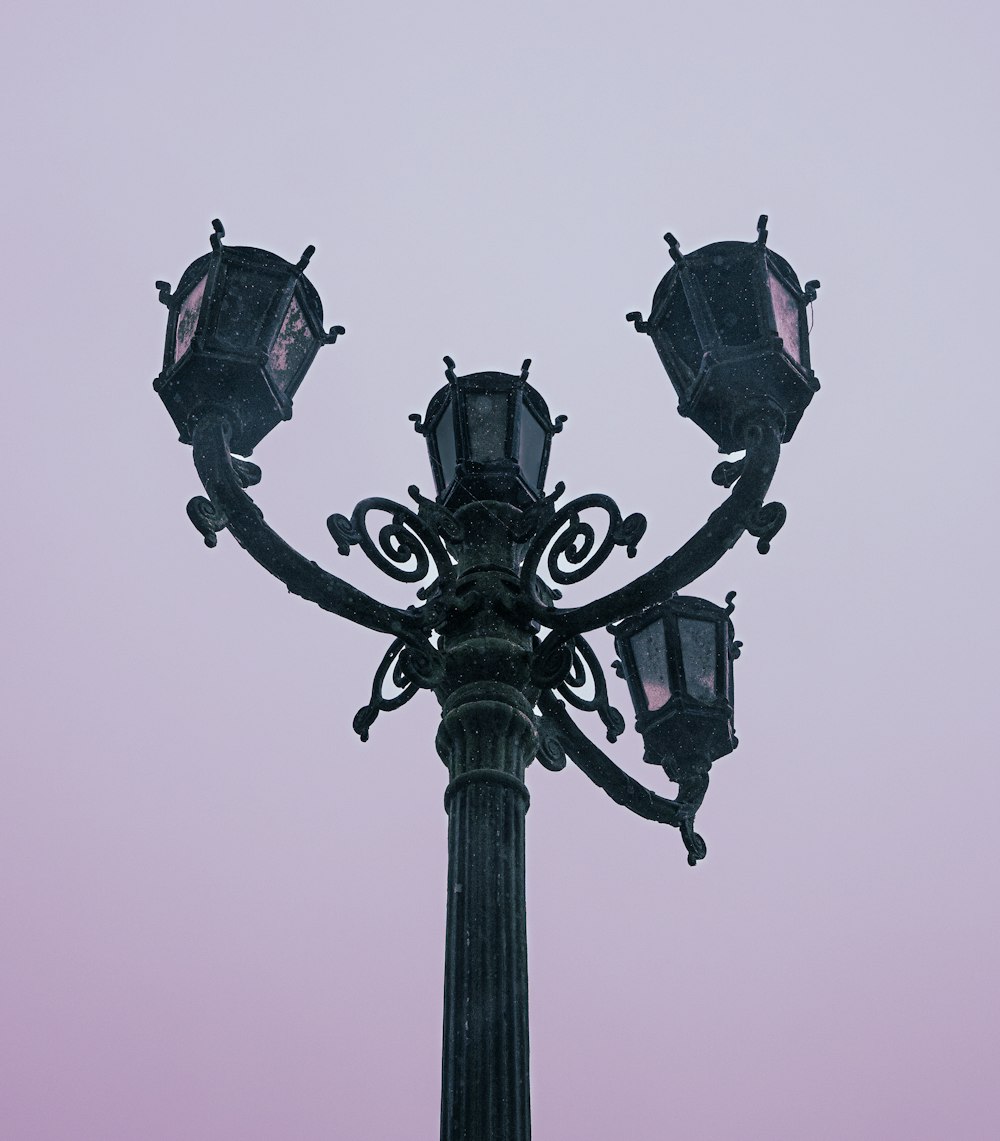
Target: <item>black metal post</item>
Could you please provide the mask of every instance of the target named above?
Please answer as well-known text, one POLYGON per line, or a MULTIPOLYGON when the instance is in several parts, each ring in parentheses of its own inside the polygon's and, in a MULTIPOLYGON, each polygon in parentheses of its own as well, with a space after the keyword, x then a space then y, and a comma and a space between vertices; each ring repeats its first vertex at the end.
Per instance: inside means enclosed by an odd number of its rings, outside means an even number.
POLYGON ((441 1141, 526 1141, 530 1138, 528 992, 525 905, 524 820, 529 798, 523 774, 537 747, 537 734, 529 704, 517 691, 498 683, 477 683, 460 688, 447 702, 437 742, 452 777, 445 798, 449 819, 449 852, 442 1081, 441 1141))
POLYGON ((476 503, 457 512, 466 539, 456 548, 459 590, 492 603, 469 608, 442 636, 438 647, 444 659, 444 680, 437 690, 443 713, 436 744, 451 776, 444 799, 450 822, 444 1004, 441 1141, 530 1141, 527 954, 525 911, 524 823, 529 797, 523 775, 539 746, 534 706, 538 692, 531 687, 532 630, 524 619, 517 620, 502 602, 516 593, 519 548, 511 533, 521 513, 502 503, 476 503))

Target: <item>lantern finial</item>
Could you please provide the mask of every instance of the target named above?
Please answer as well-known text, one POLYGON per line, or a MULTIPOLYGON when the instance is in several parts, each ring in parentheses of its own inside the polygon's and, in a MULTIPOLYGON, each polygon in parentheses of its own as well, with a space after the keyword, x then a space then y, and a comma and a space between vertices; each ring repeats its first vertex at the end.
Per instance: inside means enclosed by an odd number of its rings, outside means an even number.
POLYGON ((210 238, 212 249, 215 253, 221 251, 222 245, 221 239, 225 236, 225 230, 221 221, 217 218, 212 221, 213 232, 210 238))
POLYGON ((769 215, 763 214, 758 217, 757 228, 758 236, 756 244, 760 247, 766 246, 768 235, 767 224, 769 215))
POLYGON ((667 242, 671 258, 676 264, 683 260, 683 255, 679 249, 679 245, 675 236, 668 231, 664 236, 664 240, 667 242))

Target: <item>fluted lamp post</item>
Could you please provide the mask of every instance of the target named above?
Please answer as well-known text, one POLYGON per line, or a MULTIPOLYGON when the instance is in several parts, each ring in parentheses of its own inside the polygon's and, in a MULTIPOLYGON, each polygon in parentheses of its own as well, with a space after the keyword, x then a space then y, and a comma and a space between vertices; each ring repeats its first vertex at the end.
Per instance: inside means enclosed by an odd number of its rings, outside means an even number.
POLYGON ((693 828, 714 761, 734 749, 732 664, 739 651, 727 607, 677 593, 720 559, 745 531, 756 536, 762 553, 785 520, 783 505, 764 502, 783 443, 789 439, 818 385, 810 367, 806 311, 819 282, 800 287, 790 265, 767 248, 763 216, 755 243, 721 242, 685 256, 667 234, 673 265, 656 291, 650 316, 627 315, 639 331, 650 335, 679 397, 679 411, 704 429, 725 453, 745 453, 716 467, 713 479, 731 491, 701 529, 653 568, 606 596, 577 607, 558 605, 561 590, 589 577, 618 546, 633 556, 647 523, 596 492, 559 505, 564 487, 544 493, 552 440, 563 424, 528 381, 529 361, 517 373, 459 374, 446 356, 446 384, 413 421, 426 441, 437 495, 431 500, 410 486, 411 507, 388 499, 365 499, 349 515, 331 514, 326 524, 342 556, 357 546, 388 576, 416 587, 417 604, 404 609, 386 605, 297 553, 272 530, 246 491, 262 474, 246 456, 280 420, 291 417, 293 398, 321 344, 334 342, 343 328, 322 329, 322 303, 304 273, 312 248, 295 265, 263 250, 224 246, 222 224, 213 222, 212 251, 187 268, 176 291, 156 282, 169 312, 163 370, 154 384, 193 458, 207 495, 191 499, 187 512, 209 546, 224 529, 290 591, 391 639, 354 728, 365 740, 378 714, 400 707, 422 689, 432 690, 442 709, 435 745, 449 772, 444 798, 449 820, 441 1141, 529 1141, 530 1128, 524 874, 525 770, 534 758, 555 771, 571 760, 614 800, 644 818, 679 828, 691 865, 705 856, 705 843, 693 828), (597 714, 609 742, 625 731, 624 717, 611 706, 600 660, 585 635, 606 626, 614 633, 618 671, 627 679, 647 762, 660 765, 679 788, 675 799, 663 797, 627 774, 583 731, 568 709, 597 714))

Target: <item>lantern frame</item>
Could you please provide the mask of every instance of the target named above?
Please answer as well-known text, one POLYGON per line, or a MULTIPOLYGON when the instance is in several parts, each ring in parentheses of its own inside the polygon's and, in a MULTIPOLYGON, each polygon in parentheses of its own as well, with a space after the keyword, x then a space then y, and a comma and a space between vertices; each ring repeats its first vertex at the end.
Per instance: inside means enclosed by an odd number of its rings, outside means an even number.
POLYGON ((212 250, 189 264, 173 294, 168 283, 156 282, 161 300, 168 308, 162 372, 153 382, 184 443, 191 443, 194 424, 209 409, 224 411, 231 428, 230 446, 234 452, 246 456, 278 422, 292 418, 292 401, 321 345, 333 343, 344 330, 340 325, 324 331, 322 304, 317 291, 303 272, 315 249, 308 247, 296 265, 268 251, 252 247, 222 246, 223 226, 213 221, 212 250), (295 321, 285 346, 299 349, 293 364, 281 370, 275 363, 288 320, 295 321), (200 290, 202 294, 182 351, 178 342, 179 327, 189 312, 190 299, 200 290))
POLYGON ((674 596, 608 629, 614 634, 617 657, 616 669, 627 682, 636 717, 635 727, 645 743, 644 761, 663 766, 672 780, 691 767, 707 767, 718 758, 734 750, 739 743, 734 733, 733 662, 740 654, 740 643, 735 640, 731 617, 733 594, 729 595, 726 608, 695 596, 674 596), (685 618, 712 624, 714 640, 714 697, 708 700, 694 695, 687 673, 680 624, 685 618), (633 638, 658 622, 661 626, 669 696, 663 704, 652 710, 633 646, 633 638))
POLYGON ((445 357, 447 385, 434 394, 429 403, 426 416, 410 415, 416 430, 425 437, 439 505, 454 509, 477 500, 505 501, 523 509, 542 498, 553 436, 562 430, 565 415, 552 419, 545 400, 527 381, 531 360, 525 360, 519 375, 490 371, 457 376, 451 357, 445 357), (471 398, 484 395, 505 397, 506 407, 502 440, 497 457, 485 460, 474 458, 471 398), (542 433, 537 480, 530 479, 523 463, 525 414, 534 419, 542 433), (446 433, 444 439, 452 448, 454 456, 442 455, 442 426, 446 433))
POLYGON ((746 426, 764 405, 778 409, 784 418, 783 442, 790 440, 819 383, 811 367, 807 306, 815 299, 819 281, 808 281, 803 288, 789 262, 766 246, 766 215, 758 221, 758 240, 753 243, 729 241, 712 244, 682 255, 672 234, 666 235, 674 263, 655 291, 649 318, 645 320, 636 312, 626 315, 639 331, 649 334, 678 396, 678 412, 698 424, 717 444, 721 453, 731 453, 744 449, 746 426), (798 355, 784 340, 769 279, 773 278, 796 308, 798 355), (738 341, 724 327, 724 315, 753 334, 738 341), (718 278, 730 272, 733 276, 730 295, 720 292, 718 278), (748 304, 752 306, 753 329, 747 329, 748 304), (743 322, 737 322, 736 313, 742 310, 743 322))

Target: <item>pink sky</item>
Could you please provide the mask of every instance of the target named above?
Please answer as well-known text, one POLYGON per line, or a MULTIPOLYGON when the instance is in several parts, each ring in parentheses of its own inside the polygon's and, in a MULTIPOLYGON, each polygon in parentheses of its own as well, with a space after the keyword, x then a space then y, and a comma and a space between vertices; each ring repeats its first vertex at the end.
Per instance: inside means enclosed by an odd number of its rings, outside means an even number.
MULTIPOLYGON (((198 480, 150 384, 161 363, 164 313, 153 286, 207 251, 211 218, 222 217, 231 243, 263 246, 291 259, 315 242, 309 274, 345 338, 321 352, 296 399, 296 414, 256 450, 265 478, 255 494, 274 526, 304 553, 393 602, 413 597, 333 547, 323 521, 363 497, 432 489, 423 442, 407 421, 442 383, 444 353, 464 372, 532 363, 532 381, 568 426, 554 443, 549 482, 606 492, 650 521, 636 561, 615 556, 593 590, 618 584, 684 541, 719 501, 711 442, 680 417, 653 348, 622 319, 648 303, 670 260, 660 235, 670 228, 686 250, 726 237, 753 240, 758 213, 769 213, 770 244, 820 289, 812 360, 823 385, 781 462, 773 489, 790 514, 766 559, 746 541, 691 591, 719 602, 736 588, 738 753, 718 764, 700 822, 709 857, 692 871, 676 833, 628 816, 574 771, 529 770, 528 885, 534 1127, 538 1141, 896 1141, 980 1141, 997 1136, 997 915, 994 574, 996 385, 989 362, 997 169, 990 144, 996 17, 986 5, 634 5, 508 4, 488 14, 473 6, 204 3, 21 6, 7 19, 5 233, 7 544, 0 865, 5 931, 0 966, 0 1136, 16 1141, 408 1141, 437 1135, 444 916, 445 770, 434 753, 435 703, 425 695, 377 721, 366 746, 350 730, 386 644, 289 596, 226 537, 209 553, 183 512, 198 480)), ((631 729, 612 755, 655 782, 631 729)))

